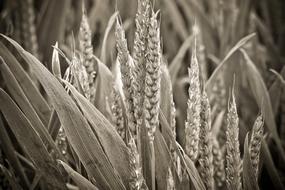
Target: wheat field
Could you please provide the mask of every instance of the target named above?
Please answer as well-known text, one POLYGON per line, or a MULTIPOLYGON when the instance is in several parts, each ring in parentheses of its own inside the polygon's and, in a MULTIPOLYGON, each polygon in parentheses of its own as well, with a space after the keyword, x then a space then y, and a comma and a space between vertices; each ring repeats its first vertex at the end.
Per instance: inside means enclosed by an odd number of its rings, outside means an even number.
POLYGON ((265 0, 78 0, 2 0, 0 4, 0 189, 47 190, 52 189, 75 190, 232 190, 285 189, 285 79, 285 29, 285 2, 281 0, 271 1, 265 0))

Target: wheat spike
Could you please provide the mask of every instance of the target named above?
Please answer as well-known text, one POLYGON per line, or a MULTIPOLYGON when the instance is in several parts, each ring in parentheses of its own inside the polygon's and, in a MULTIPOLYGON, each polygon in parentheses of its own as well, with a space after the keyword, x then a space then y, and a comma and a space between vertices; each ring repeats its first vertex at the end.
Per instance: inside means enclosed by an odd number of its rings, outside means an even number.
POLYGON ((218 142, 215 137, 212 137, 211 142, 212 140, 212 150, 213 156, 214 174, 214 179, 216 186, 217 187, 219 188, 223 186, 225 181, 225 170, 223 152, 225 151, 222 151, 220 146, 218 142))
POLYGON ((214 181, 213 174, 214 176, 213 157, 212 149, 211 136, 211 125, 210 106, 209 101, 206 93, 204 89, 203 92, 201 100, 201 121, 200 136, 199 147, 200 145, 199 152, 199 157, 200 171, 202 178, 204 181, 205 185, 208 190, 214 189, 214 181))
POLYGON ((239 138, 238 140, 239 132, 239 120, 238 118, 234 92, 232 92, 232 97, 230 101, 229 102, 227 118, 227 128, 226 135, 227 139, 226 144, 226 180, 227 188, 230 189, 237 190, 241 189, 240 165, 241 161, 240 155, 239 144, 239 138))
POLYGON ((144 112, 146 121, 146 125, 148 132, 149 140, 153 143, 155 130, 159 123, 158 115, 159 117, 160 94, 160 88, 161 72, 160 67, 161 63, 160 46, 160 35, 159 26, 156 19, 156 15, 153 11, 151 18, 149 29, 147 53, 146 70, 145 85, 144 94, 145 92, 144 103, 144 112))
POLYGON ((252 130, 251 138, 249 144, 249 150, 251 162, 253 167, 256 179, 257 179, 258 175, 258 168, 260 151, 262 138, 263 138, 263 127, 264 123, 263 116, 260 114, 256 119, 254 124, 252 130))
POLYGON ((199 67, 197 58, 196 53, 196 42, 195 44, 195 48, 192 55, 191 62, 191 66, 188 70, 189 80, 190 86, 188 90, 189 98, 187 102, 187 119, 185 123, 186 145, 186 153, 188 154, 192 161, 196 161, 198 154, 199 135, 200 129, 200 121, 201 99, 201 93, 200 89, 199 72, 199 67))
POLYGON ((142 174, 142 170, 140 164, 139 153, 138 155, 137 149, 134 138, 130 135, 130 139, 128 145, 129 160, 129 164, 131 172, 131 177, 129 185, 131 190, 144 190, 148 189, 145 183, 145 181, 142 174))
POLYGON ((89 98, 92 103, 95 101, 95 81, 97 70, 97 66, 96 62, 93 57, 93 56, 92 36, 86 13, 83 11, 82 17, 80 25, 79 36, 79 47, 82 54, 82 62, 84 66, 87 73, 90 92, 90 98, 89 98))
POLYGON ((120 23, 119 24, 119 19, 117 18, 115 34, 116 38, 116 44, 118 53, 117 55, 117 59, 120 64, 123 87, 123 90, 125 98, 126 108, 126 112, 128 124, 128 126, 134 136, 136 134, 135 123, 134 115, 133 96, 134 98, 132 87, 132 83, 133 79, 132 74, 133 67, 134 67, 132 59, 129 53, 127 45, 127 41, 125 37, 125 33, 120 23))
POLYGON ((33 0, 22 0, 21 2, 20 0, 21 9, 21 13, 22 23, 21 21, 22 34, 21 38, 22 38, 24 48, 38 58, 39 58, 39 52, 38 41, 36 32, 35 19, 35 14, 33 6, 33 0))
POLYGON ((145 77, 146 73, 145 71, 146 63, 145 65, 146 60, 145 56, 147 47, 147 41, 148 29, 150 17, 150 4, 149 0, 138 0, 138 7, 135 22, 136 27, 134 43, 133 57, 134 61, 134 66, 133 75, 134 79, 132 84, 134 95, 134 115, 137 122, 137 127, 138 131, 139 129, 142 124, 142 119, 144 96, 145 77))

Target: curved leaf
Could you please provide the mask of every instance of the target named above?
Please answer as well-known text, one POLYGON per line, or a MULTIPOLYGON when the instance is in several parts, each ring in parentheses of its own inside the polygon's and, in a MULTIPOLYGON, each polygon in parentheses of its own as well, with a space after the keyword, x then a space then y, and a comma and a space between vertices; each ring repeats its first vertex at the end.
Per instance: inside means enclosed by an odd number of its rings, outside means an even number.
POLYGON ((106 64, 107 58, 106 52, 107 46, 107 39, 112 27, 116 20, 117 14, 118 16, 118 11, 116 11, 110 18, 107 25, 104 36, 102 44, 101 54, 100 58, 102 61, 102 62, 106 64))
POLYGON ((4 45, 1 41, 0 43, 0 54, 3 58, 11 71, 14 75, 18 82, 22 88, 25 94, 33 106, 39 116, 45 125, 47 124, 50 116, 50 111, 51 113, 49 106, 46 101, 40 93, 37 88, 22 67, 18 61, 12 54, 4 45))
POLYGON ((241 49, 241 51, 244 57, 246 62, 245 67, 246 65, 246 69, 245 69, 250 86, 251 90, 260 110, 264 112, 263 114, 265 118, 265 121, 267 129, 272 135, 275 142, 282 158, 285 164, 285 153, 280 139, 278 135, 277 128, 275 121, 274 115, 271 104, 269 95, 266 87, 261 76, 253 62, 251 61, 249 57, 245 51, 241 49))
POLYGON ((46 149, 42 141, 38 135, 34 130, 31 124, 24 115, 21 111, 9 96, 3 89, 0 89, 0 109, 14 134, 16 137, 19 143, 32 160, 35 165, 43 174, 43 176, 46 181, 49 188, 54 189, 66 189, 65 185, 63 181, 63 177, 56 166, 56 163, 52 159, 46 149))
POLYGON ((119 135, 116 131, 114 126, 106 119, 102 113, 98 110, 68 82, 65 82, 74 97, 75 100, 79 106, 83 113, 86 118, 91 125, 91 126, 103 147, 104 151, 108 157, 108 158, 120 175, 125 183, 128 184, 128 180, 131 178, 130 174, 128 157, 127 148, 125 144, 119 135))
POLYGON ((255 33, 251 33, 253 34, 248 35, 243 38, 230 50, 222 61, 219 65, 215 70, 207 81, 205 85, 206 89, 208 94, 211 94, 212 89, 214 85, 215 81, 218 76, 223 70, 226 65, 228 59, 240 48, 245 44, 252 38, 255 36, 255 33))
POLYGON ((119 176, 115 172, 113 167, 108 159, 96 137, 93 133, 87 121, 83 116, 75 103, 67 93, 60 83, 34 56, 27 52, 22 48, 13 40, 3 35, 1 36, 6 39, 16 48, 21 55, 34 71, 34 73, 43 86, 50 99, 52 104, 57 112, 60 121, 63 127, 68 139, 91 178, 94 177, 98 183, 98 187, 101 189, 113 189, 124 190, 125 188, 119 176))
POLYGON ((175 81, 179 70, 182 64, 182 61, 187 51, 191 46, 194 38, 193 35, 190 35, 183 43, 178 51, 178 52, 172 61, 169 66, 169 71, 171 78, 172 83, 173 85, 175 81))
POLYGON ((59 161, 59 163, 63 166, 65 170, 68 174, 80 188, 80 189, 85 190, 98 190, 98 188, 94 185, 87 179, 77 172, 73 170, 70 166, 62 161, 59 161))

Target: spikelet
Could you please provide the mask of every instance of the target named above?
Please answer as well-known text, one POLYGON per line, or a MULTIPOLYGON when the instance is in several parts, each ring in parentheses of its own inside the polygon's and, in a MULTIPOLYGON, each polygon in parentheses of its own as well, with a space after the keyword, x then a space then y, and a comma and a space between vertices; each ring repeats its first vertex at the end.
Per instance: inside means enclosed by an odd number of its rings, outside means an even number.
POLYGON ((133 98, 132 82, 133 80, 132 74, 133 66, 133 62, 128 50, 127 43, 127 41, 125 37, 125 33, 120 23, 119 22, 118 17, 117 19, 115 32, 116 40, 116 44, 118 53, 117 55, 117 59, 120 65, 122 79, 124 96, 125 96, 126 112, 128 124, 133 136, 134 135, 136 134, 135 125, 134 113, 133 98))
POLYGON ((138 0, 138 8, 135 21, 136 28, 134 42, 134 48, 133 52, 134 66, 133 75, 134 79, 132 84, 134 95, 134 116, 137 122, 137 129, 139 129, 142 124, 143 102, 144 96, 145 74, 145 66, 146 68, 145 61, 146 63, 145 57, 147 45, 147 40, 150 12, 150 1, 148 0, 138 0))
POLYGON ((31 53, 38 58, 39 58, 39 54, 38 41, 36 33, 35 18, 35 14, 33 6, 33 0, 22 0, 20 1, 21 11, 21 21, 22 19, 21 25, 21 29, 22 33, 21 36, 25 50, 26 50, 31 53))
POLYGON ((225 172, 224 159, 223 154, 224 156, 224 151, 222 151, 220 146, 218 142, 215 137, 212 137, 211 142, 212 140, 212 150, 213 156, 214 174, 214 179, 216 187, 220 188, 221 187, 224 185, 225 179, 225 172))
POLYGON ((83 90, 83 94, 89 101, 90 99, 90 91, 88 79, 88 75, 85 68, 82 63, 75 54, 74 54, 71 61, 70 70, 70 74, 74 80, 70 82, 79 90, 83 90))
POLYGON ((239 141, 238 137, 239 133, 239 126, 238 128, 239 122, 234 94, 232 91, 232 99, 230 100, 229 101, 227 119, 227 128, 226 135, 227 139, 226 144, 226 181, 227 187, 228 189, 237 190, 241 189, 240 165, 241 163, 240 153, 239 146, 239 141))
POLYGON ((141 168, 139 155, 137 149, 134 138, 130 135, 130 139, 128 145, 129 164, 130 169, 131 173, 131 177, 129 185, 131 190, 141 190, 148 189, 145 183, 145 181, 142 174, 142 170, 141 168))
POLYGON ((167 186, 166 190, 175 190, 175 188, 176 190, 175 185, 172 173, 170 166, 168 169, 167 178, 167 183, 166 188, 167 186))
POLYGON ((144 100, 144 113, 146 121, 145 122, 148 131, 149 141, 153 143, 155 131, 159 124, 159 120, 158 118, 159 114, 160 96, 160 88, 161 72, 160 68, 161 64, 160 39, 160 32, 158 23, 156 17, 157 16, 153 11, 150 22, 148 40, 147 55, 146 68, 145 87, 144 91, 145 95, 144 100))
POLYGON ((263 116, 260 114, 255 121, 254 125, 253 125, 251 137, 249 145, 249 150, 251 162, 253 167, 256 179, 257 179, 258 175, 258 168, 260 151, 262 138, 263 138, 263 127, 264 123, 263 116))
POLYGON ((211 136, 211 125, 210 106, 209 101, 206 93, 204 89, 203 92, 201 100, 201 127, 200 131, 199 152, 199 162, 200 166, 199 171, 200 169, 201 176, 205 184, 207 190, 208 189, 209 190, 214 189, 214 181, 213 174, 214 176, 213 157, 212 149, 211 136))
POLYGON ((86 13, 83 10, 83 13, 80 25, 79 36, 79 47, 80 51, 82 54, 82 60, 83 66, 84 66, 87 73, 90 92, 90 102, 94 103, 95 99, 95 81, 97 69, 97 63, 94 59, 93 56, 92 37, 92 36, 86 13))
POLYGON ((201 99, 201 93, 200 89, 199 72, 199 67, 197 58, 196 53, 196 45, 195 43, 195 48, 192 55, 191 62, 191 66, 188 70, 189 80, 190 85, 188 90, 189 98, 187 102, 187 119, 185 123, 186 145, 186 152, 191 159, 192 161, 196 161, 198 154, 199 135, 200 129, 200 121, 201 99))

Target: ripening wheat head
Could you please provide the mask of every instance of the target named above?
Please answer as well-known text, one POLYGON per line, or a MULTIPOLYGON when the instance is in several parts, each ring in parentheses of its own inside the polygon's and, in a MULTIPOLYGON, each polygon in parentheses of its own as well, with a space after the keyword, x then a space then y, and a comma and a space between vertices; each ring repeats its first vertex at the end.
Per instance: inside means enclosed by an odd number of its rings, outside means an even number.
POLYGON ((125 98, 126 110, 127 119, 128 123, 128 127, 129 127, 133 135, 135 135, 135 124, 133 102, 133 97, 132 83, 133 79, 132 74, 133 66, 133 62, 128 50, 127 41, 125 37, 125 33, 124 30, 121 25, 118 18, 117 19, 115 33, 117 50, 118 54, 117 55, 117 59, 120 65, 121 75, 122 76, 123 90, 125 98))
POLYGON ((151 16, 149 28, 147 52, 146 65, 145 87, 144 90, 144 109, 145 121, 148 132, 148 134, 150 141, 154 141, 154 133, 159 124, 159 120, 158 118, 159 114, 160 96, 160 88, 161 72, 160 68, 161 64, 161 55, 160 38, 160 34, 159 25, 157 21, 157 15, 153 11, 151 16))
POLYGON ((249 144, 249 149, 250 157, 256 179, 257 179, 258 175, 258 169, 259 159, 261 144, 263 136, 263 127, 264 123, 263 116, 260 114, 256 119, 254 124, 252 130, 251 138, 249 144))
POLYGON ((197 159, 198 153, 199 136, 200 128, 200 121, 201 99, 201 92, 200 88, 199 71, 199 67, 197 58, 196 53, 196 43, 195 46, 192 56, 191 61, 191 66, 188 70, 189 80, 190 85, 188 90, 189 98, 187 102, 187 119, 185 123, 186 145, 186 153, 188 154, 192 161, 194 161, 197 159))
POLYGON ((199 170, 206 187, 209 190, 214 189, 214 180, 213 176, 214 176, 213 158, 211 136, 211 125, 210 106, 209 101, 206 93, 204 89, 203 92, 201 100, 201 126, 200 130, 199 153, 199 162, 200 166, 199 170))
POLYGON ((141 126, 142 122, 142 111, 144 95, 144 81, 146 73, 145 71, 146 63, 145 65, 146 60, 145 55, 146 54, 147 42, 148 29, 150 17, 150 1, 148 0, 138 0, 138 7, 135 22, 136 28, 134 42, 133 56, 134 64, 133 76, 134 78, 132 86, 133 87, 134 95, 134 115, 137 122, 138 127, 141 126))
POLYGON ((92 36, 86 13, 83 10, 83 13, 80 25, 79 36, 79 48, 82 55, 82 62, 87 74, 88 79, 88 83, 90 92, 90 96, 89 100, 93 103, 95 100, 95 81, 97 70, 97 62, 94 60, 93 55, 92 36))
POLYGON ((230 189, 237 190, 241 189, 240 165, 241 161, 240 155, 239 144, 239 138, 238 140, 239 132, 239 118, 238 118, 234 92, 232 92, 232 97, 229 103, 227 117, 227 125, 226 138, 227 136, 226 145, 226 178, 227 188, 230 189))
POLYGON ((21 36, 24 48, 38 58, 39 58, 39 54, 38 41, 36 32, 35 17, 35 13, 33 5, 33 0, 22 0, 23 1, 20 1, 21 10, 20 8, 21 18, 21 36))

